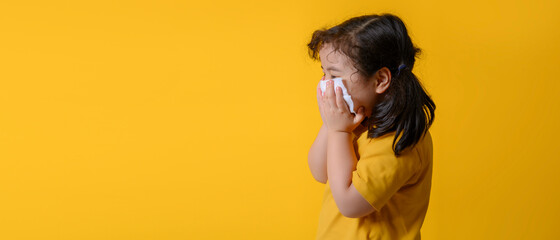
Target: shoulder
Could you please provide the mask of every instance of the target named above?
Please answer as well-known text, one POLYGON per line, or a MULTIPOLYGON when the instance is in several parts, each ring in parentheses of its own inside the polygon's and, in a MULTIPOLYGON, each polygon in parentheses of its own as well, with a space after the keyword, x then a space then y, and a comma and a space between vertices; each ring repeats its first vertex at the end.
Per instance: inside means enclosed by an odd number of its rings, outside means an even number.
POLYGON ((423 137, 422 137, 414 148, 415 149, 418 156, 423 162, 425 164, 430 164, 430 163, 433 159, 433 144, 431 135, 429 129, 423 137))
MULTIPOLYGON (((360 153, 372 154, 376 155, 381 154, 387 155, 394 154, 393 149, 393 143, 396 143, 400 138, 395 139, 397 133, 394 131, 378 137, 372 138, 368 138, 368 131, 364 131, 359 135, 353 135, 357 138, 357 142, 360 153)), ((415 145, 410 147, 406 149, 400 154, 399 158, 409 158, 414 156, 418 154, 418 151, 424 152, 429 151, 433 148, 432 138, 429 130, 423 135, 415 145)))
POLYGON ((364 131, 357 139, 358 150, 361 156, 370 156, 375 155, 373 156, 386 155, 393 155, 392 144, 393 146, 393 141, 395 137, 395 132, 391 132, 379 137, 373 138, 368 138, 368 131, 364 131))
POLYGON ((391 132, 375 138, 368 138, 367 131, 358 136, 357 143, 359 157, 358 162, 363 162, 360 164, 370 164, 373 162, 384 162, 388 163, 392 166, 400 168, 408 168, 414 171, 418 170, 429 161, 432 159, 432 142, 431 135, 429 131, 419 140, 417 144, 408 148, 401 152, 400 156, 395 156, 393 149, 393 142, 399 139, 395 140, 396 132, 391 132))

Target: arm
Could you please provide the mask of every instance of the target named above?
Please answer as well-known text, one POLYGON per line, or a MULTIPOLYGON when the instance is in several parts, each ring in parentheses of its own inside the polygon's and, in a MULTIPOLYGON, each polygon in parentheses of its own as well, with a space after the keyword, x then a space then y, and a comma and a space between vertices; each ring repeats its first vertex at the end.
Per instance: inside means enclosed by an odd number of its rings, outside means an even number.
POLYGON ((314 178, 319 182, 323 184, 327 182, 327 137, 328 137, 327 128, 325 124, 323 124, 320 129, 318 134, 309 151, 308 156, 308 164, 311 172, 314 178))
POLYGON ((332 194, 339 211, 345 216, 351 218, 358 218, 372 213, 375 209, 363 197, 352 184, 352 172, 356 169, 357 159, 352 142, 352 134, 348 132, 328 131, 327 158, 327 173, 332 194))

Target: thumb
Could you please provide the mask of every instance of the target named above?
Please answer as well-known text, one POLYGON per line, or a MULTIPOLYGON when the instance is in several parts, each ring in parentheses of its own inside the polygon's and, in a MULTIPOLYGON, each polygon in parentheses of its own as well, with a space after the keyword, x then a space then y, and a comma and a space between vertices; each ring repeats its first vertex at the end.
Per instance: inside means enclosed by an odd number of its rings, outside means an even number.
POLYGON ((361 123, 364 119, 365 118, 364 107, 360 107, 356 113, 356 116, 354 118, 354 124, 356 124, 361 123))

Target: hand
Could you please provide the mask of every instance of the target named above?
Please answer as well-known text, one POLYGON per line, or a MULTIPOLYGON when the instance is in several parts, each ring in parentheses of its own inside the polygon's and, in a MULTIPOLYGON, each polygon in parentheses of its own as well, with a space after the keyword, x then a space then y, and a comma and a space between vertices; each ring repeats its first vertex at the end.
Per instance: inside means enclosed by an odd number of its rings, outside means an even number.
POLYGON ((342 89, 338 86, 335 93, 334 84, 333 80, 328 80, 325 95, 320 98, 320 109, 322 109, 324 114, 326 124, 329 131, 335 131, 346 132, 350 133, 364 120, 365 116, 363 107, 359 108, 355 115, 351 113, 343 97, 342 89))

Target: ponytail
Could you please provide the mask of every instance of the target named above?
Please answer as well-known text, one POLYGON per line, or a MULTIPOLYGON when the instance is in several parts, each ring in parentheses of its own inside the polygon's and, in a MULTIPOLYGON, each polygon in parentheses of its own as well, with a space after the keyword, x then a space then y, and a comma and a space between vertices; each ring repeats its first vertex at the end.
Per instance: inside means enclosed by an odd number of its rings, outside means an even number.
POLYGON ((372 115, 367 119, 368 133, 369 138, 379 137, 391 132, 395 131, 395 137, 393 141, 393 150, 396 156, 399 156, 401 152, 410 146, 414 146, 426 133, 433 122, 434 118, 435 104, 418 79, 410 70, 404 67, 396 77, 392 79, 389 87, 383 97, 382 101, 374 107, 372 115))

